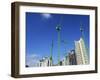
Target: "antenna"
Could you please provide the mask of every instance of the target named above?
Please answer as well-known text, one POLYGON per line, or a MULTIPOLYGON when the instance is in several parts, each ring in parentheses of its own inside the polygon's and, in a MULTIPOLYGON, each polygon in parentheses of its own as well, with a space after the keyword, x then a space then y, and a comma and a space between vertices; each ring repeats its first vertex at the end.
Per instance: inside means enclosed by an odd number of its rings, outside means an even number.
POLYGON ((80 24, 80 28, 82 39, 83 37, 83 31, 84 31, 82 23, 80 24))
POLYGON ((59 26, 61 26, 63 18, 63 16, 60 17, 59 26))

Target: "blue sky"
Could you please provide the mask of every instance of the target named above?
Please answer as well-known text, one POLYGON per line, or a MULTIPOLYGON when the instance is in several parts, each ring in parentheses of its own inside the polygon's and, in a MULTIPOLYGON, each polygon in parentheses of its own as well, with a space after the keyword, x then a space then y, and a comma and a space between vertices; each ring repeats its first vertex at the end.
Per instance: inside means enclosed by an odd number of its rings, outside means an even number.
POLYGON ((37 63, 38 60, 45 56, 50 56, 50 50, 52 42, 53 39, 54 48, 53 46, 53 57, 54 63, 57 63, 58 58, 56 57, 58 57, 57 50, 57 34, 56 27, 60 22, 61 24, 61 41, 63 40, 66 41, 66 44, 65 44, 61 42, 60 52, 60 58, 62 59, 65 55, 65 53, 70 51, 70 50, 74 49, 74 42, 75 40, 79 40, 81 36, 80 28, 80 24, 82 23, 84 30, 84 37, 87 48, 89 48, 89 15, 82 15, 60 14, 41 13, 36 13, 26 12, 26 64, 28 64, 30 66, 34 66, 33 64, 37 63))

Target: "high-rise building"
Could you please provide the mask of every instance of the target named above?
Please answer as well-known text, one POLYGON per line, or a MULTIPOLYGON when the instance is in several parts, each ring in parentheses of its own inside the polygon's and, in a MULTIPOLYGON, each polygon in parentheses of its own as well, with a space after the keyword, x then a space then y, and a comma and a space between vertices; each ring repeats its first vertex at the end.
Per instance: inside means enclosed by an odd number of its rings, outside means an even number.
POLYGON ((76 57, 75 50, 71 50, 63 59, 62 61, 62 65, 77 65, 76 57))
POLYGON ((76 59, 76 55, 75 50, 71 50, 71 52, 69 54, 69 65, 76 65, 77 63, 76 59))
POLYGON ((75 50, 77 63, 78 65, 83 64, 88 64, 88 58, 87 53, 88 55, 85 43, 83 38, 79 38, 81 39, 77 41, 75 41, 75 50))

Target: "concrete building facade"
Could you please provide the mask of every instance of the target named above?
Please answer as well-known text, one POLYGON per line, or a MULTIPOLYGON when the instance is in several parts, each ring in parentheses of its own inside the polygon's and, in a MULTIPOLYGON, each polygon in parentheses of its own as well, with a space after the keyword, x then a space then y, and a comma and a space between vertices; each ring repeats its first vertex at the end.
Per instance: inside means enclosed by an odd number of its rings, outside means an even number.
POLYGON ((69 65, 69 55, 68 55, 64 57, 62 61, 62 65, 69 65))
POLYGON ((88 55, 85 43, 83 38, 79 38, 81 39, 79 41, 75 41, 75 50, 77 63, 78 65, 83 64, 88 64, 88 57, 87 53, 88 55))
POLYGON ((69 65, 76 65, 77 63, 76 59, 76 55, 75 50, 71 50, 71 52, 69 54, 69 65))
POLYGON ((52 62, 50 58, 49 57, 45 57, 39 61, 39 67, 43 67, 52 66, 52 62))

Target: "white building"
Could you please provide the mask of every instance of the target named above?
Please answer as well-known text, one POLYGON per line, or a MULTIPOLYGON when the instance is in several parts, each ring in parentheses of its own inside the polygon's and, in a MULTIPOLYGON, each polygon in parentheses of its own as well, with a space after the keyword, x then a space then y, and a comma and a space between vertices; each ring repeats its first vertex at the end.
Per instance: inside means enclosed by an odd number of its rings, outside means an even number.
POLYGON ((39 61, 39 67, 43 67, 52 66, 52 61, 49 57, 45 57, 39 61))
POLYGON ((62 65, 69 65, 69 56, 65 56, 62 61, 62 65))
POLYGON ((76 55, 77 65, 84 64, 88 64, 89 60, 88 59, 88 55, 87 51, 83 38, 79 38, 81 39, 79 41, 75 41, 75 51, 76 55))

